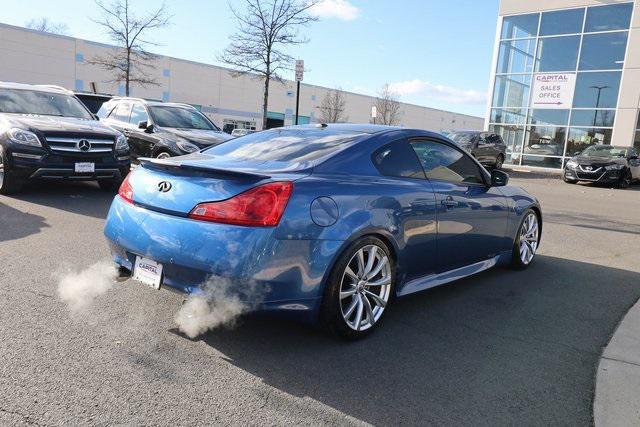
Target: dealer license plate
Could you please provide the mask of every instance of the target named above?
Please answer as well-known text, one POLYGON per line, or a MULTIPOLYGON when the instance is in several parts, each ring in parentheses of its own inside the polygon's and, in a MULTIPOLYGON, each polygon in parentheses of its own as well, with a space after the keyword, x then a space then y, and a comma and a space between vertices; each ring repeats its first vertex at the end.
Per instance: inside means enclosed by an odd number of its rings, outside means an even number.
POLYGON ((163 265, 147 258, 136 256, 133 275, 133 279, 149 286, 155 289, 160 289, 161 283, 163 265))
POLYGON ((75 163, 75 172, 78 173, 94 173, 95 171, 95 163, 91 162, 78 162, 80 163, 75 163))

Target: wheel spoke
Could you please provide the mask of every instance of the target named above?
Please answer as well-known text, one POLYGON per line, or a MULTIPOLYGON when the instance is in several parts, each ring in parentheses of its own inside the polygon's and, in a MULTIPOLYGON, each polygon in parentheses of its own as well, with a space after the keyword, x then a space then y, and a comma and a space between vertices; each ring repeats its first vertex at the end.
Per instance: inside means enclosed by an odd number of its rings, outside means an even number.
POLYGON ((351 316, 353 312, 356 308, 358 305, 359 298, 353 298, 353 300, 346 313, 344 313, 344 318, 347 319, 351 316))
POLYGON ((354 285, 352 288, 345 291, 341 291, 340 294, 340 298, 341 300, 346 298, 355 294, 357 289, 354 285))
POLYGON ((377 276, 383 268, 387 265, 388 261, 388 259, 385 255, 378 263, 373 270, 369 272, 369 274, 365 277, 365 281, 373 278, 377 276))
POLYGON ((357 309, 355 319, 355 329, 358 330, 360 329, 363 316, 363 311, 364 305, 362 299, 362 297, 358 294, 357 298, 358 302, 357 305, 357 309))
POLYGON ((353 271, 348 265, 345 270, 345 274, 351 278, 356 284, 360 279, 353 271))
POLYGON ((389 277, 382 277, 382 278, 374 282, 371 282, 367 283, 367 286, 372 287, 378 286, 382 286, 389 285, 391 282, 391 278, 389 277))
POLYGON ((367 313, 368 322, 370 325, 374 325, 375 319, 371 305, 367 297, 362 295, 362 299, 367 313))
POLYGON ((358 274, 359 277, 364 277, 364 250, 362 247, 357 253, 358 274))
POLYGON ((386 307, 386 302, 378 295, 368 290, 364 290, 365 294, 373 299, 376 305, 382 307, 382 308, 386 307))
POLYGON ((373 246, 368 253, 368 257, 367 261, 362 277, 365 278, 367 277, 369 273, 372 269, 376 260, 377 248, 376 246, 373 246))

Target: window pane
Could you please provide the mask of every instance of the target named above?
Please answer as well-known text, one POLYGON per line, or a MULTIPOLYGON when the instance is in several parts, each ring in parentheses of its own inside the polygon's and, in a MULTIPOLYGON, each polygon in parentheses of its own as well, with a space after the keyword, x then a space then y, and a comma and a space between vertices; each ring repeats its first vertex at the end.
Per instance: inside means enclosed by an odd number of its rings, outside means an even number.
POLYGON ((489 125, 489 131, 500 135, 503 139, 507 147, 506 151, 507 157, 506 162, 511 163, 519 163, 519 157, 513 155, 515 153, 520 153, 522 149, 522 145, 524 130, 524 126, 509 126, 489 125))
POLYGON ((573 103, 573 107, 582 108, 616 108, 618 96, 621 72, 583 72, 578 73, 573 103))
POLYGON ((497 73, 515 73, 532 72, 534 60, 535 39, 526 39, 524 40, 517 40, 502 42, 500 44, 500 49, 498 61, 497 73))
POLYGON ((134 125, 137 126, 140 122, 144 121, 148 122, 148 116, 146 111, 144 107, 140 104, 134 104, 131 114, 129 122, 134 125))
POLYGON ((131 109, 131 104, 127 103, 121 103, 115 108, 109 117, 110 118, 115 120, 124 122, 128 122, 129 117, 131 109))
POLYGON ((414 178, 425 178, 424 172, 413 150, 407 141, 401 140, 392 143, 378 149, 373 155, 373 160, 376 167, 382 175, 388 176, 414 178))
POLYGON ((585 35, 583 39, 579 69, 584 70, 622 69, 626 49, 627 37, 627 32, 616 32, 618 33, 595 34, 585 35))
POLYGON ((622 29, 628 29, 630 25, 631 14, 633 7, 633 3, 626 3, 626 4, 592 7, 588 8, 584 32, 592 32, 613 30, 622 29))
POLYGON ((539 39, 537 56, 538 60, 536 64, 536 71, 542 72, 561 71, 572 71, 576 69, 576 65, 580 38, 579 36, 567 36, 563 37, 555 37, 539 39))
POLYGON ((416 141, 411 144, 423 166, 427 178, 437 180, 442 180, 463 183, 484 183, 478 167, 472 159, 467 155, 458 150, 443 144, 432 141, 416 141))
POLYGON ((515 109, 492 109, 491 113, 490 122, 495 123, 520 124, 525 122, 525 110, 521 109, 515 109))
POLYGON ((635 133, 634 148, 640 150, 640 131, 638 131, 635 133))
POLYGON ((534 109, 530 110, 529 123, 536 125, 553 125, 566 126, 568 122, 569 114, 569 110, 563 109, 534 109))
POLYGON ((562 158, 546 157, 532 156, 524 155, 522 161, 522 165, 539 167, 560 169, 562 166, 562 158))
POLYGON ((511 76, 496 76, 496 80, 494 89, 493 104, 495 106, 514 107, 526 107, 528 102, 531 80, 531 75, 513 75, 511 76))
POLYGON ((547 35, 568 34, 578 33, 582 32, 582 27, 584 16, 584 9, 569 9, 571 10, 566 10, 543 13, 541 18, 540 31, 541 36, 547 35))
POLYGON ((571 125, 574 126, 601 127, 613 127, 615 116, 615 110, 573 110, 571 118, 571 125))
POLYGON ((612 129, 590 129, 570 128, 568 138, 566 154, 568 156, 573 156, 587 148, 589 146, 595 144, 610 144, 611 141, 612 129))
POLYGON ((640 130, 640 110, 638 110, 638 118, 637 122, 636 129, 640 130))
POLYGON ((503 20, 501 38, 504 39, 534 37, 537 35, 537 31, 539 16, 539 14, 531 14, 505 17, 503 20))
POLYGON ((524 153, 551 156, 563 156, 566 131, 566 128, 551 127, 543 126, 533 126, 528 128, 526 135, 526 143, 524 149, 524 153))

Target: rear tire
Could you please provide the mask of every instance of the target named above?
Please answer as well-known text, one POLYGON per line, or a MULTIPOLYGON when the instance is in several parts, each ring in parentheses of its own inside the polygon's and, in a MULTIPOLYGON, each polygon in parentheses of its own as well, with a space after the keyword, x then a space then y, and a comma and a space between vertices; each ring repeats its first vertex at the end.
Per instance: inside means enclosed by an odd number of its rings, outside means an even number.
POLYGON ((390 304, 395 290, 395 262, 387 245, 379 239, 374 237, 364 237, 351 244, 340 256, 332 270, 326 286, 321 308, 320 319, 322 325, 334 335, 347 340, 355 340, 363 338, 373 332, 380 324, 383 316, 390 304))
POLYGON ((0 194, 7 195, 14 194, 20 191, 23 183, 16 178, 11 172, 8 168, 8 162, 4 150, 2 146, 0 146, 0 194))
POLYGON ((494 169, 501 170, 504 163, 504 159, 505 161, 503 154, 499 154, 495 161, 494 168, 494 169))
POLYGON ((533 209, 527 209, 523 215, 523 218, 519 226, 513 245, 511 267, 517 270, 524 270, 533 262, 539 245, 540 237, 540 228, 539 219, 536 213, 533 209))
POLYGON ((117 192, 119 188, 121 183, 121 179, 109 179, 107 180, 98 180, 98 184, 101 190, 107 192, 113 192, 113 193, 117 192))

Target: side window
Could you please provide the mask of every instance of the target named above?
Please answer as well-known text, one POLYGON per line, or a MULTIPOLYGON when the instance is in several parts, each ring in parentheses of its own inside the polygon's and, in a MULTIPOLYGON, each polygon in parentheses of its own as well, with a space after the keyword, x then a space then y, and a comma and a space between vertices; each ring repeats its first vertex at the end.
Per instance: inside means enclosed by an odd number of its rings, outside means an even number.
POLYGON ((381 174, 387 176, 414 178, 425 179, 425 174, 414 152, 409 144, 406 140, 399 140, 386 145, 375 151, 372 156, 373 163, 381 174))
POLYGON ((501 139, 499 135, 495 134, 490 134, 487 139, 488 143, 493 144, 491 145, 499 144, 501 143, 501 139))
POLYGON ((104 102, 98 111, 96 115, 100 118, 104 118, 108 116, 111 112, 115 106, 115 104, 107 102, 104 102))
POLYGON ((433 141, 421 140, 423 141, 412 141, 411 145, 417 154, 426 174, 427 178, 435 180, 441 180, 459 183, 485 184, 482 173, 477 165, 469 156, 458 150, 445 144, 433 141))
POLYGON ((137 127, 139 123, 143 121, 148 123, 148 115, 144 106, 138 103, 134 104, 132 109, 131 114, 129 121, 132 124, 137 127))
POLYGON ((487 134, 483 133, 477 136, 478 140, 478 145, 486 145, 491 143, 489 138, 487 134))
POLYGON ((109 118, 119 121, 124 122, 128 122, 131 110, 131 103, 120 103, 112 112, 109 118))

